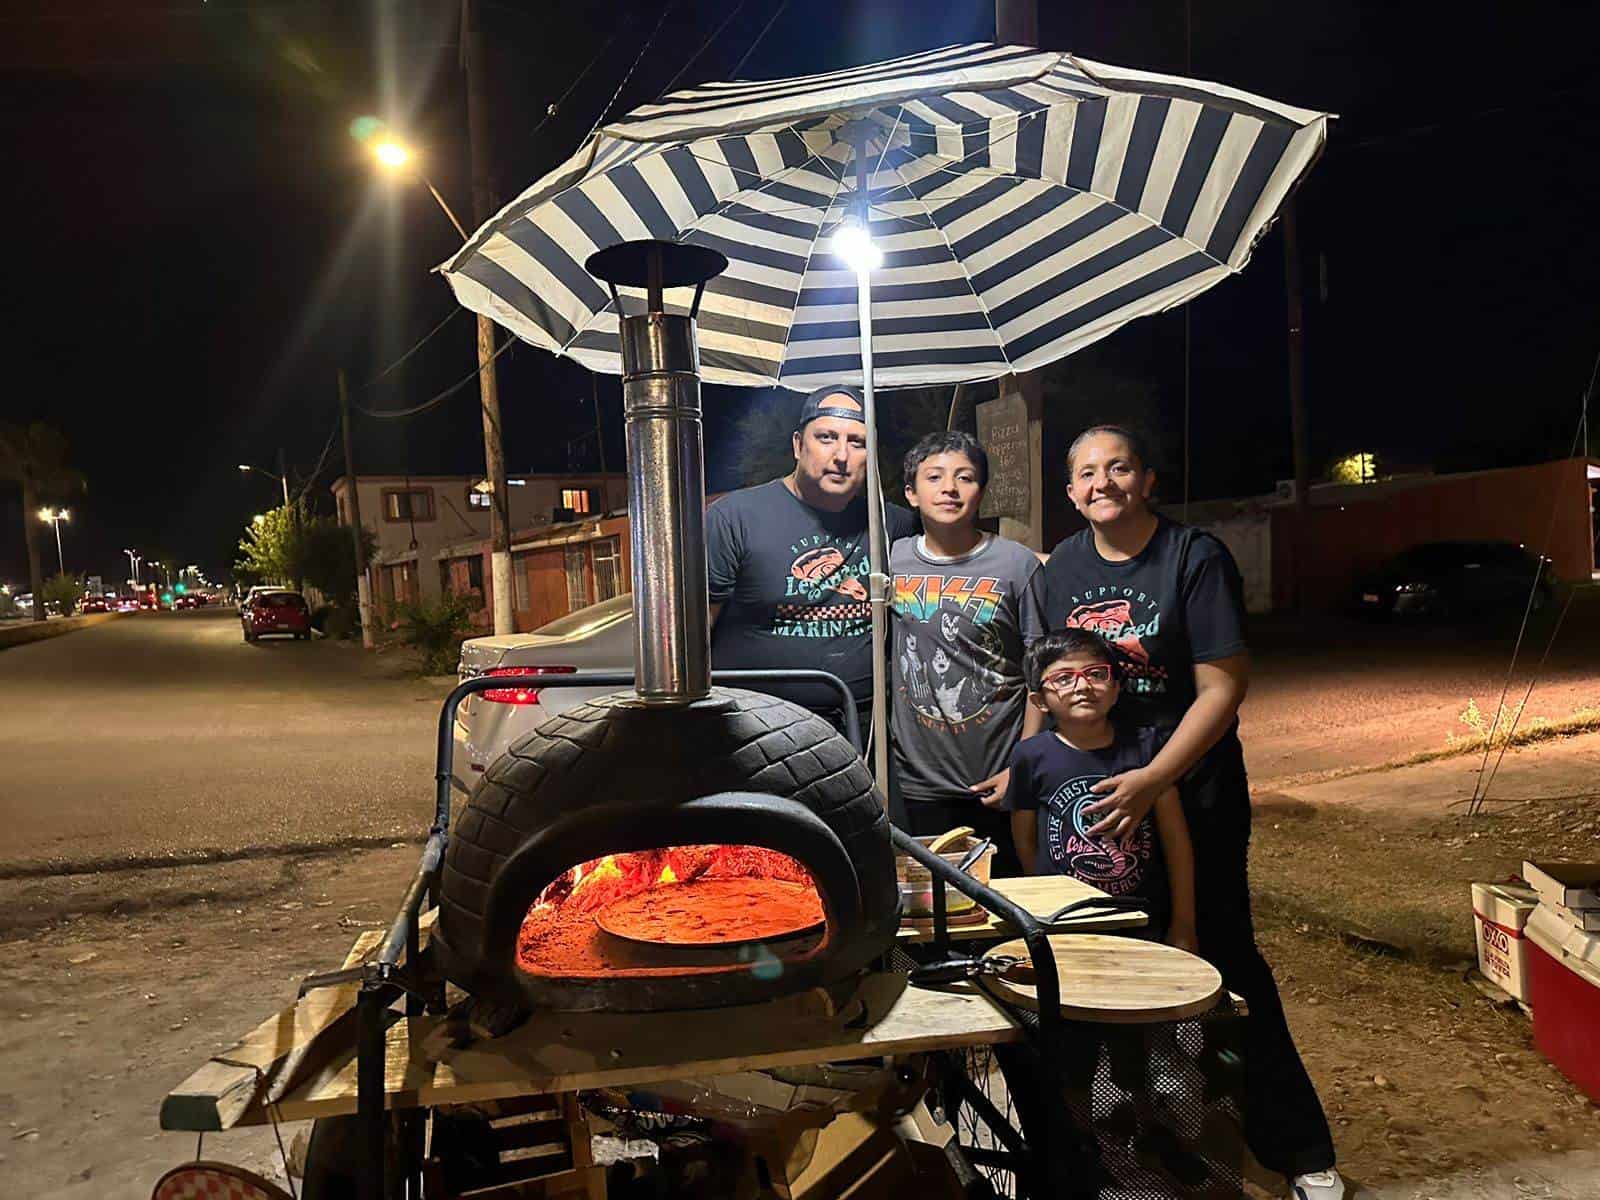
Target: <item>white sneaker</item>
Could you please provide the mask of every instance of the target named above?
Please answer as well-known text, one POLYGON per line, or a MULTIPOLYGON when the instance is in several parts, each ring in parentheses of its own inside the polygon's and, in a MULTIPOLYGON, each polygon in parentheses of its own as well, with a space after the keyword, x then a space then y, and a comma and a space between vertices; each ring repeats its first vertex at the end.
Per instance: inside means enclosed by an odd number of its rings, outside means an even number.
POLYGON ((1344 1200, 1346 1190, 1343 1179, 1335 1169, 1329 1169, 1296 1176, 1291 1183, 1290 1200, 1344 1200))

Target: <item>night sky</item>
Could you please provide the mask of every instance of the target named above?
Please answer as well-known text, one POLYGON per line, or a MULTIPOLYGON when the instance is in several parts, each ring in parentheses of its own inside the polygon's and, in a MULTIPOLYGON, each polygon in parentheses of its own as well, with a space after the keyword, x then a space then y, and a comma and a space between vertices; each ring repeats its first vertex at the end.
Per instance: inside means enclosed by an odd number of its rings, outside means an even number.
MULTIPOLYGON (((124 545, 225 573, 242 523, 277 499, 272 480, 238 473, 240 460, 273 469, 281 445, 296 476, 311 473, 336 426, 335 369, 347 368, 357 403, 378 410, 415 405, 473 370, 472 320, 460 314, 396 372, 367 384, 453 309, 447 286, 430 272, 459 240, 423 190, 376 179, 347 127, 365 113, 381 116, 426 147, 428 172, 471 227, 463 99, 451 1, 275 3, 220 0, 81 0, 71 5, 10 5, 0 20, 0 136, 6 175, 5 378, 0 420, 45 420, 64 431, 90 486, 63 532, 68 569, 122 577, 124 545)), ((1600 19, 1591 5, 1192 0, 1192 73, 1342 116, 1299 198, 1314 466, 1362 448, 1397 466, 1471 469, 1566 455, 1600 338, 1596 64, 1600 19)), ((538 4, 484 3, 492 41, 496 205, 568 156, 602 111, 662 14, 659 2, 538 4), (546 111, 615 34, 604 54, 549 119, 546 111)), ((1193 496, 1259 493, 1290 474, 1282 242, 1271 232, 1245 273, 1192 303, 1193 496)), ((804 74, 993 35, 992 1, 747 0, 679 84, 727 77, 778 12, 739 74, 750 78, 804 74)), ((1181 461, 1185 319, 1179 312, 1133 324, 1073 362, 1084 418, 1116 415, 1095 402, 1096 388, 1147 395, 1164 464, 1181 461)), ((501 357, 509 470, 561 470, 591 421, 589 375, 528 347, 501 357)), ((1042 45, 1120 64, 1183 73, 1184 0, 1043 2, 1042 45)), ((474 387, 415 421, 356 420, 359 470, 468 473, 483 466, 474 387)), ((610 112, 614 115, 658 95, 738 0, 678 0, 610 112)), ((729 414, 763 396, 708 388, 709 482, 727 486, 729 414)), ((26 581, 18 495, 0 491, 0 581, 26 581)), ((612 464, 622 451, 617 382, 600 379, 612 464)), ((324 485, 343 465, 335 442, 322 473, 324 485)), ((592 465, 593 441, 573 452, 592 465)))

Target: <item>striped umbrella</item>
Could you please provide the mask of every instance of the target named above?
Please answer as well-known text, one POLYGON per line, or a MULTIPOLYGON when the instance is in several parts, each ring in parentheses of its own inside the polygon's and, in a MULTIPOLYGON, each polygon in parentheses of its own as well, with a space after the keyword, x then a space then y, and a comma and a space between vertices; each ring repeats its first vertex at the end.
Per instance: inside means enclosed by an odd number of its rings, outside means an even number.
MULTIPOLYGON (((489 316, 524 340, 602 372, 620 373, 619 324, 610 293, 582 267, 596 249, 650 237, 709 246, 727 255, 730 268, 707 286, 697 322, 702 377, 712 383, 809 389, 831 383, 860 383, 866 403, 869 494, 878 497, 874 388, 987 379, 1042 366, 1102 338, 1130 319, 1176 306, 1244 267, 1255 243, 1321 150, 1329 117, 1216 84, 1122 69, 1057 52, 980 44, 954 46, 814 77, 710 84, 668 95, 597 130, 571 159, 507 205, 441 268, 462 305, 489 316)), ((869 504, 874 665, 874 749, 879 779, 886 779, 884 571, 880 504, 869 504)))
POLYGON ((857 155, 866 165, 871 237, 884 256, 871 278, 875 384, 897 386, 979 380, 1042 366, 1096 341, 1132 318, 1174 307, 1244 267, 1254 244, 1323 146, 1328 117, 1215 84, 1121 69, 1059 53, 993 45, 963 45, 803 79, 712 84, 668 95, 598 130, 571 159, 505 206, 442 269, 461 302, 536 345, 607 373, 620 373, 617 317, 608 292, 581 266, 593 250, 647 236, 713 246, 729 257, 730 269, 708 287, 698 320, 702 371, 707 382, 799 389, 862 380, 855 273, 833 252, 832 234, 859 201, 857 155))

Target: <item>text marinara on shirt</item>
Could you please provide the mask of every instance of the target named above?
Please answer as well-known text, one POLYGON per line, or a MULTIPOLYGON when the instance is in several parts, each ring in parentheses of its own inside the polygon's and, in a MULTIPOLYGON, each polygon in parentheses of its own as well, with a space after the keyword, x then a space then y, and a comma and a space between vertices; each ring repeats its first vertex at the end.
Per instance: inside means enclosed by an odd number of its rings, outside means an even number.
MULTIPOLYGON (((841 677, 859 701, 871 700, 871 623, 868 584, 870 569, 866 504, 861 498, 835 513, 805 505, 780 479, 722 496, 708 507, 706 523, 710 601, 723 606, 711 636, 712 662, 716 669, 821 669, 841 677)), ((821 686, 761 687, 819 712, 839 708, 838 697, 821 686)), ((912 533, 916 524, 908 509, 886 505, 885 532, 889 542, 912 533)))
POLYGON ((1088 834, 1088 829, 1105 815, 1083 812, 1087 805, 1102 798, 1091 791, 1094 785, 1109 777, 1147 765, 1157 754, 1161 735, 1151 727, 1119 727, 1112 745, 1087 751, 1067 745, 1053 730, 1040 733, 1019 743, 1010 763, 1011 772, 1004 807, 1010 811, 1036 811, 1038 826, 1038 872, 1072 876, 1113 896, 1136 895, 1146 900, 1153 927, 1159 930, 1165 923, 1170 905, 1170 888, 1160 842, 1153 818, 1148 814, 1125 842, 1088 834))
POLYGON ((894 612, 892 724, 900 792, 909 800, 964 800, 978 804, 969 787, 1003 770, 1022 727, 1027 691, 1021 668, 1024 648, 1044 631, 1044 589, 1041 565, 1032 550, 1014 541, 987 535, 971 553, 950 559, 930 555, 921 537, 902 538, 890 551, 894 612))
POLYGON ((1050 629, 1081 628, 1099 634, 1123 653, 1122 696, 1115 711, 1121 720, 1173 727, 1196 698, 1193 664, 1229 657, 1246 651, 1242 579, 1230 553, 1217 537, 1163 518, 1142 552, 1125 561, 1105 560, 1094 546, 1092 531, 1087 529, 1058 543, 1045 566, 1047 624, 1050 629))

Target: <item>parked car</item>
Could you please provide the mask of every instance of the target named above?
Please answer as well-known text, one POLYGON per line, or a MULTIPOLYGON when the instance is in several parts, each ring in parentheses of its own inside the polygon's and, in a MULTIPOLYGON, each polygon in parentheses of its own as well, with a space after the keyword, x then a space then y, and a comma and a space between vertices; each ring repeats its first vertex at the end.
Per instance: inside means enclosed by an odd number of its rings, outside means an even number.
POLYGON ((1547 567, 1549 560, 1528 551, 1523 545, 1505 542, 1437 542, 1412 546, 1357 582, 1355 601, 1358 611, 1381 616, 1445 619, 1484 617, 1522 612, 1531 602, 1535 612, 1549 603, 1553 591, 1547 567))
MULTIPOLYGON (((462 682, 485 675, 564 674, 580 670, 634 671, 632 593, 626 593, 563 616, 531 633, 474 638, 463 643, 457 674, 462 682)), ((467 699, 458 709, 454 732, 456 772, 464 781, 485 770, 511 743, 561 711, 620 689, 616 688, 497 688, 467 699)))
POLYGON ((311 636, 310 612, 306 600, 300 593, 285 589, 262 590, 253 590, 241 613, 244 640, 249 643, 267 635, 287 635, 299 640, 309 640, 311 636))

